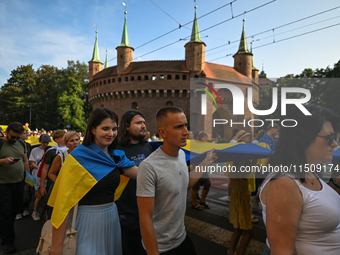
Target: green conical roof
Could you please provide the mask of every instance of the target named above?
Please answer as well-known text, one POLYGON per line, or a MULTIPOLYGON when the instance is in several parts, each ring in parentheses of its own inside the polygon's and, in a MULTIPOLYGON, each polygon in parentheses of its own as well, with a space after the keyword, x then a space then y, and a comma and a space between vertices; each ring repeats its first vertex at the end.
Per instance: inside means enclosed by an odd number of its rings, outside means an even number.
POLYGON ((104 68, 108 68, 109 67, 108 60, 108 50, 106 50, 106 57, 105 64, 104 68))
MULTIPOLYGON (((252 55, 252 70, 260 71, 255 67, 254 62, 254 58, 252 55)), ((250 51, 252 54, 252 41, 251 44, 251 51, 250 51)))
POLYGON ((98 41, 98 31, 96 31, 96 36, 94 48, 93 53, 92 59, 89 61, 92 62, 90 61, 94 62, 98 62, 103 63, 100 60, 99 52, 98 41))
POLYGON ((198 25, 196 12, 197 6, 195 6, 195 15, 192 29, 191 38, 191 40, 186 44, 191 43, 201 43, 205 44, 200 38, 200 34, 198 25))
POLYGON ((260 78, 266 78, 267 76, 267 75, 264 71, 264 65, 262 62, 262 70, 260 74, 259 75, 260 78))
POLYGON ((121 44, 117 47, 127 47, 132 48, 129 44, 128 34, 127 27, 126 16, 127 12, 125 10, 124 15, 125 13, 124 24, 122 37, 121 44))
POLYGON ((245 19, 243 19, 243 27, 242 31, 241 38, 238 51, 236 54, 238 54, 251 53, 248 50, 246 38, 245 33, 245 19))

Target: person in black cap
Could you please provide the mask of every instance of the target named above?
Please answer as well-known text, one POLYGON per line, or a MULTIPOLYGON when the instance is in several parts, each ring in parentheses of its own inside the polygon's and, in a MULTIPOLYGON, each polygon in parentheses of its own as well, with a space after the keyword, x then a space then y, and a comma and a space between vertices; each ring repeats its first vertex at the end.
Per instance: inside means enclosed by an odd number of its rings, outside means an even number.
MULTIPOLYGON (((35 195, 36 199, 34 205, 34 210, 32 214, 32 218, 36 221, 41 219, 37 211, 38 208, 40 204, 42 197, 42 196, 39 191, 40 178, 37 177, 38 167, 39 163, 42 161, 44 153, 45 153, 45 149, 51 141, 50 137, 46 134, 44 134, 39 137, 40 146, 33 149, 29 158, 30 165, 32 169, 32 174, 36 179, 36 184, 34 185, 35 191, 35 195)), ((24 216, 28 213, 24 211, 24 216)))

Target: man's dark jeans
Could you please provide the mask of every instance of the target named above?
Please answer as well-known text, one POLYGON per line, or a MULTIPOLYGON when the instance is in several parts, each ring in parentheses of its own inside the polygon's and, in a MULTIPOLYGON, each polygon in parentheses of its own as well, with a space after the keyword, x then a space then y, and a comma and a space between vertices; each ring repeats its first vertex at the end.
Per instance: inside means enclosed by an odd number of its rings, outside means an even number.
POLYGON ((23 201, 24 181, 17 183, 4 184, 0 184, 0 237, 5 244, 10 245, 14 243, 15 235, 14 228, 14 224, 16 215, 22 207, 23 201))

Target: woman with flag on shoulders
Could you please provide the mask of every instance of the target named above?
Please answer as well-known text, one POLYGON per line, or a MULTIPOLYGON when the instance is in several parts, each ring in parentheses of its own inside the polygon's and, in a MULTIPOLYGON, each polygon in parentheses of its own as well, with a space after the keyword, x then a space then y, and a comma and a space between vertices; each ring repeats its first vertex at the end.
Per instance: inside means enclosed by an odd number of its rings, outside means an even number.
POLYGON ((60 171, 48 204, 54 207, 51 221, 53 225, 51 254, 62 254, 63 243, 70 216, 70 211, 78 202, 79 206, 75 228, 78 232, 77 241, 77 250, 76 254, 86 255, 87 254, 109 254, 122 255, 120 226, 117 208, 114 202, 114 193, 120 181, 120 173, 130 178, 136 178, 138 168, 126 157, 124 152, 120 150, 116 150, 117 142, 117 133, 118 117, 113 111, 107 108, 98 108, 91 115, 89 119, 83 143, 71 152, 66 159, 60 171))

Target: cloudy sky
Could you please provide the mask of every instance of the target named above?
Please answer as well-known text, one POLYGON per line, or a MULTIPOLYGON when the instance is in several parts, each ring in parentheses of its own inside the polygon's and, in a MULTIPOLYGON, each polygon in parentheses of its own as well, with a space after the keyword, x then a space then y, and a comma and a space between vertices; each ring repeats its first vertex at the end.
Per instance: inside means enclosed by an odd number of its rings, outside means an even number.
MULTIPOLYGON (((185 53, 184 46, 191 31, 195 3, 197 7, 197 16, 202 39, 206 44, 206 61, 233 66, 233 55, 237 50, 242 28, 242 19, 246 19, 245 27, 248 44, 253 40, 254 65, 261 70, 264 62, 264 68, 269 77, 274 78, 290 74, 298 74, 305 68, 325 68, 339 61, 340 57, 339 41, 340 37, 340 4, 338 0, 317 1, 313 0, 232 0, 232 7, 222 0, 199 0, 195 2, 191 0, 123 0, 126 4, 128 30, 130 45, 135 48, 133 61, 162 60, 177 60, 184 59, 185 53), (160 36, 158 40, 152 40, 160 36)), ((61 68, 67 66, 67 60, 77 60, 87 63, 92 57, 96 28, 98 32, 100 57, 104 63, 107 48, 110 66, 116 65, 116 47, 120 44, 124 20, 124 7, 121 0, 9 0, 1 0, 0 5, 0 29, 1 33, 0 48, 0 87, 10 78, 11 71, 21 65, 33 64, 35 70, 42 65, 51 65, 61 68)))

